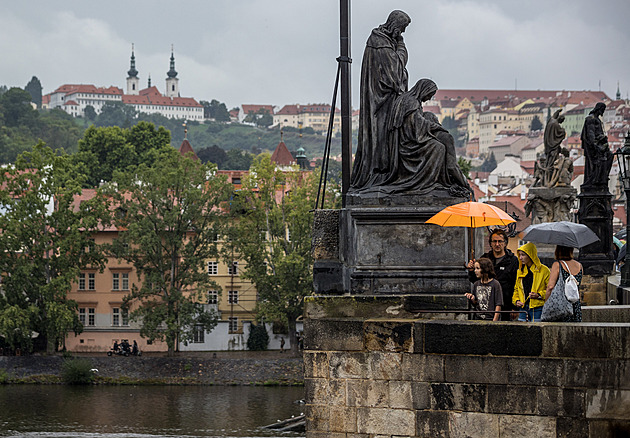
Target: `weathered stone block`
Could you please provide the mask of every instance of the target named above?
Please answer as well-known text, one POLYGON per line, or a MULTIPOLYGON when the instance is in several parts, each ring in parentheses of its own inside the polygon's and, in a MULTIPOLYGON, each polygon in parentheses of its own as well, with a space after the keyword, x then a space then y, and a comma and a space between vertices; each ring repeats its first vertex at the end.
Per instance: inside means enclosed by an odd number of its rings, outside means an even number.
POLYGON ((449 425, 449 416, 447 411, 435 411, 423 410, 421 411, 416 411, 416 427, 417 431, 416 435, 419 437, 434 438, 432 437, 450 438, 449 425))
POLYGON ((306 434, 306 438, 346 438, 346 434, 344 433, 319 432, 307 431, 306 434))
MULTIPOLYGON (((570 388, 574 387, 597 388, 614 388, 618 383, 618 374, 624 370, 618 369, 620 363, 626 363, 626 361, 600 360, 581 360, 565 359, 564 386, 570 388)), ((628 368, 622 367, 626 370, 628 368)))
POLYGON ((342 406, 331 409, 330 414, 330 432, 357 432, 357 417, 356 408, 346 407, 340 407, 342 406))
POLYGON ((346 381, 337 379, 327 380, 329 379, 305 379, 305 394, 307 402, 317 405, 345 406, 346 400, 346 381))
POLYGON ((411 410, 374 408, 357 408, 357 418, 358 432, 361 433, 391 435, 416 435, 415 430, 415 413, 411 410))
MULTIPOLYGON (((556 434, 557 438, 567 438, 588 437, 589 435, 589 429, 588 420, 566 417, 558 417, 556 420, 556 434)), ((600 437, 603 435, 590 435, 594 437, 600 437)))
POLYGON ((499 432, 501 437, 518 437, 527 436, 539 438, 556 438, 556 418, 530 416, 526 415, 499 415, 499 432))
POLYGON ((405 381, 389 381, 389 408, 409 409, 414 409, 413 403, 412 388, 411 382, 405 381))
POLYGON ((444 357, 440 355, 408 354, 402 354, 402 379, 406 380, 410 380, 418 382, 444 382, 444 357))
POLYGON ((419 410, 428 409, 430 408, 431 401, 430 398, 430 392, 431 386, 429 383, 421 382, 412 382, 412 393, 413 409, 419 410))
POLYGON ((536 387, 532 386, 518 386, 496 385, 488 385, 488 412, 495 413, 517 414, 526 415, 531 415, 536 412, 537 400, 536 387))
POLYGON ((508 361, 508 382, 530 382, 545 386, 561 386, 564 380, 564 362, 560 359, 528 358, 510 358, 508 361))
POLYGON ((471 356, 445 356, 444 360, 445 378, 446 382, 477 384, 483 383, 498 384, 508 384, 508 358, 497 357, 471 356))
POLYGON ((589 437, 606 438, 630 437, 630 420, 621 421, 623 420, 603 420, 601 421, 593 421, 589 422, 589 437))
POLYGON ((538 407, 537 411, 539 415, 557 417, 584 417, 585 411, 585 394, 584 390, 569 389, 565 389, 557 387, 541 387, 537 388, 538 407))
POLYGON ((586 418, 630 420, 630 391, 624 390, 598 389, 596 390, 587 390, 586 395, 586 418))
POLYGON ((499 437, 499 419, 498 415, 487 414, 483 413, 459 412, 450 412, 449 419, 450 438, 494 438, 499 437))
POLYGON ((373 352, 368 355, 368 363, 370 374, 367 376, 372 379, 395 380, 401 380, 402 376, 402 355, 398 353, 391 353, 373 352))
POLYGON ((366 382, 367 394, 367 406, 372 407, 389 408, 389 382, 382 380, 369 380, 366 382))
POLYGON ((576 323, 574 324, 545 324, 543 330, 543 356, 548 357, 604 358, 629 358, 630 354, 628 350, 630 334, 630 324, 614 324, 576 323))
POLYGON ((359 319, 324 319, 320 320, 312 319, 307 319, 304 323, 304 346, 305 350, 314 350, 324 351, 328 350, 337 351, 358 351, 363 350, 363 320, 359 319))
POLYGON ((485 412, 486 408, 487 390, 486 385, 453 384, 446 383, 442 384, 431 384, 431 389, 430 393, 431 401, 431 409, 436 410, 453 410, 479 412, 485 412))
POLYGON ((412 321, 406 320, 387 321, 383 320, 368 320, 364 322, 364 344, 366 349, 370 351, 405 352, 413 352, 413 325, 412 321))
POLYGON ((312 432, 329 432, 330 406, 324 406, 307 404, 306 409, 305 416, 306 430, 312 432))
POLYGON ((367 391, 369 381, 361 379, 361 380, 350 379, 346 381, 346 387, 347 395, 346 406, 351 407, 365 407, 369 406, 368 403, 367 391))
POLYGON ((305 351, 303 355, 305 378, 329 378, 329 364, 328 357, 327 353, 323 352, 313 352, 305 351))
POLYGON ((506 323, 497 324, 492 322, 474 321, 429 321, 424 323, 424 353, 451 354, 465 354, 484 355, 489 354, 505 356, 539 356, 542 351, 542 332, 540 324, 506 323))
POLYGON ((330 374, 332 378, 345 378, 364 379, 368 374, 368 358, 366 354, 362 353, 339 353, 335 352, 330 354, 329 358, 330 366, 330 374))

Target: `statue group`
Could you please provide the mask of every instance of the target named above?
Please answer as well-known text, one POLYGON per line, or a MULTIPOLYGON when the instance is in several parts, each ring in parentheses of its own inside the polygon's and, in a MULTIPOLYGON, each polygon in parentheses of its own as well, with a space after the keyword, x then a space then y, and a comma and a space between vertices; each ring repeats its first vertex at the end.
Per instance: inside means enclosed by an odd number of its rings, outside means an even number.
POLYGON ((360 91, 360 115, 357 151, 352 171, 350 192, 360 194, 377 192, 387 194, 408 193, 422 195, 439 191, 450 195, 467 197, 471 190, 457 163, 454 140, 447 130, 443 128, 434 114, 423 111, 423 104, 434 96, 438 88, 431 79, 420 79, 409 91, 408 86, 408 73, 406 67, 408 55, 402 34, 411 22, 410 16, 401 11, 392 11, 385 23, 373 30, 367 41, 362 63, 360 91))

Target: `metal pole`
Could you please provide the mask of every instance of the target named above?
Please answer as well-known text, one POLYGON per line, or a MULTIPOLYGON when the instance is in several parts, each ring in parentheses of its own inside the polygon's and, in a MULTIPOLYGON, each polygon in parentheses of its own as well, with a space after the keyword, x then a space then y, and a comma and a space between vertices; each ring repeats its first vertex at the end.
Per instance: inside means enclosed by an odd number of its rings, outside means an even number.
POLYGON ((340 50, 341 76, 341 132, 342 166, 342 206, 346 207, 346 195, 349 189, 351 172, 352 148, 351 104, 351 86, 350 23, 350 0, 340 0, 340 50))
MULTIPOLYGON (((624 260, 624 264, 621 269, 621 278, 620 287, 630 287, 630 251, 627 250, 630 248, 629 242, 630 244, 630 188, 625 188, 626 204, 626 254, 624 260)), ((627 185, 625 181, 624 180, 624 185, 627 185)), ((627 175, 622 175, 625 177, 627 175)))

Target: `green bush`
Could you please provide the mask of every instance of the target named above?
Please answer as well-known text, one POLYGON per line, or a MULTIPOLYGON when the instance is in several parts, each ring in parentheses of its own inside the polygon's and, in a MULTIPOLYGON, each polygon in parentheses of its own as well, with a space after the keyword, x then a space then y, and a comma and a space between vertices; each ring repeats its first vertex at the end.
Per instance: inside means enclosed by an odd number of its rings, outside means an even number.
POLYGON ((9 378, 8 372, 3 368, 0 368, 0 384, 4 384, 8 382, 9 378))
POLYGON ((62 380, 67 384, 91 384, 94 379, 94 373, 91 371, 92 367, 90 360, 77 358, 73 359, 65 360, 62 365, 62 380))
POLYGON ((249 350, 254 351, 262 351, 267 350, 268 345, 269 341, 269 337, 264 325, 257 325, 251 324, 249 336, 247 342, 247 346, 249 350))

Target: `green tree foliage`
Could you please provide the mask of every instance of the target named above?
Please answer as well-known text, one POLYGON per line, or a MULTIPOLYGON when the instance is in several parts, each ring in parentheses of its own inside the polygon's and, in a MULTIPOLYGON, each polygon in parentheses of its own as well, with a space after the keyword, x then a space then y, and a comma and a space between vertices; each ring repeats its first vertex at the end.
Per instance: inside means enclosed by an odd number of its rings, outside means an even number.
POLYGON ((494 153, 492 153, 489 157, 485 159, 480 168, 481 172, 492 172, 497 166, 497 162, 494 153))
POLYGON ((42 104, 42 87, 41 83, 37 77, 33 76, 29 83, 25 86, 24 90, 30 94, 32 103, 36 104, 37 108, 41 108, 42 104))
MULTIPOLYGON (((235 243, 236 251, 245 262, 242 276, 252 281, 258 290, 257 316, 268 321, 279 321, 288 327, 291 347, 297 353, 297 344, 295 334, 296 318, 302 314, 304 297, 312 293, 312 258, 311 251, 312 209, 315 202, 318 174, 312 173, 305 177, 303 172, 290 172, 286 174, 277 171, 268 154, 255 158, 248 176, 243 181, 243 185, 238 197, 233 201, 231 211, 233 228, 231 236, 235 243)), ((224 259, 231 260, 233 256, 229 247, 224 259)))
POLYGON ((204 118, 208 119, 212 119, 221 122, 225 122, 230 121, 230 117, 229 113, 225 104, 214 99, 209 102, 205 101, 200 101, 200 103, 204 108, 204 118))
POLYGON ((266 351, 268 347, 269 340, 269 336, 266 329, 264 324, 253 324, 253 322, 250 326, 250 330, 247 342, 247 346, 248 350, 253 351, 266 351))
POLYGON ((101 107, 101 111, 94 121, 95 126, 102 127, 117 126, 123 128, 130 128, 135 122, 138 114, 134 107, 118 101, 108 101, 101 107))
POLYGON ((531 121, 531 125, 530 127, 531 131, 539 131, 543 129, 543 125, 538 116, 536 114, 531 121))
POLYGON ((210 162, 216 164, 220 168, 228 159, 226 152, 221 148, 216 145, 212 145, 212 146, 204 148, 196 152, 199 159, 204 163, 210 162))
POLYGON ((97 115, 97 114, 93 106, 91 105, 87 105, 84 110, 84 114, 86 119, 92 122, 96 121, 97 115))
POLYGON ((106 182, 111 180, 115 170, 123 171, 143 163, 150 165, 165 153, 177 154, 175 150, 170 146, 170 133, 162 127, 156 129, 154 124, 146 122, 140 122, 129 129, 124 129, 117 126, 99 128, 92 126, 85 131, 84 136, 79 142, 79 152, 73 156, 74 161, 78 164, 86 176, 86 186, 91 187, 98 186, 102 181, 106 182))
POLYGON ((247 123, 252 123, 259 127, 270 127, 273 123, 273 116, 268 110, 264 108, 260 108, 257 112, 251 111, 249 112, 243 121, 247 123))
POLYGON ((458 157, 458 165, 460 169, 466 178, 470 179, 470 171, 472 168, 471 160, 467 160, 463 157, 458 157))
POLYGON ((80 331, 81 327, 76 313, 77 303, 66 299, 67 292, 82 270, 89 266, 99 268, 103 266, 103 256, 97 250, 85 251, 90 245, 90 232, 96 229, 101 211, 93 203, 85 202, 80 205, 74 205, 75 197, 81 194, 81 178, 67 155, 57 153, 40 143, 32 151, 21 154, 14 165, 7 166, 0 175, 0 206, 2 210, 0 217, 0 272, 2 276, 3 294, 0 298, 0 325, 4 334, 10 326, 9 320, 13 321, 15 332, 7 336, 7 340, 13 347, 30 348, 30 337, 32 332, 37 332, 49 351, 54 351, 70 330, 80 331))
POLYGON ((80 137, 80 131, 76 123, 71 116, 60 110, 45 111, 39 112, 31 107, 31 94, 17 88, 12 88, 4 93, 0 94, 0 163, 4 164, 14 162, 19 154, 32 149, 39 139, 56 148, 62 148, 67 151, 71 152, 76 150, 77 141, 80 137))
POLYGON ((225 220, 220 205, 229 199, 231 185, 222 178, 212 176, 216 167, 200 163, 176 154, 165 154, 151 166, 142 163, 134 172, 117 172, 115 179, 117 186, 110 189, 114 214, 110 220, 122 230, 111 251, 134 265, 143 284, 133 286, 130 294, 125 297, 125 306, 131 310, 129 318, 141 322, 141 335, 152 340, 158 339, 166 342, 169 354, 173 354, 179 342, 192 341, 195 326, 209 331, 216 325, 217 314, 206 305, 206 291, 217 287, 207 274, 206 261, 217 257, 218 251, 215 236, 220 233, 225 220), (120 252, 121 245, 128 249, 120 252))

